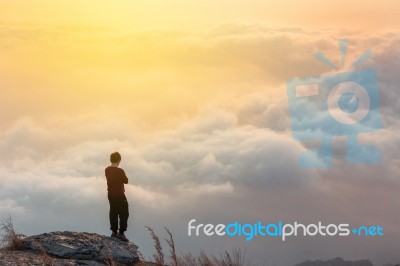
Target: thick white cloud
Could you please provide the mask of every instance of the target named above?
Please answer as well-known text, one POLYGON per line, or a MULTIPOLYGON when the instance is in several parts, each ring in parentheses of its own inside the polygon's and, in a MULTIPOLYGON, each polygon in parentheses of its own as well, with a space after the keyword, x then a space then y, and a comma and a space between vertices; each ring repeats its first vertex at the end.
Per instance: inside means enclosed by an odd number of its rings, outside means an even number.
MULTIPOLYGON (((110 151, 119 150, 123 157, 122 166, 130 178, 127 193, 131 206, 130 235, 145 253, 150 253, 151 244, 142 225, 149 225, 159 230, 164 226, 171 227, 181 248, 195 252, 202 247, 210 251, 229 249, 234 245, 247 247, 249 254, 257 256, 259 260, 275 262, 285 265, 310 258, 331 258, 339 255, 348 258, 370 258, 378 263, 398 260, 397 243, 400 233, 398 226, 400 201, 397 195, 400 188, 398 155, 400 151, 398 106, 399 92, 398 88, 399 50, 397 36, 388 34, 369 36, 358 33, 349 33, 353 50, 372 48, 375 52, 372 62, 364 65, 376 68, 379 80, 384 129, 364 138, 366 142, 376 145, 382 152, 384 161, 374 166, 365 165, 349 166, 344 163, 345 148, 343 138, 335 150, 335 163, 333 168, 324 170, 305 170, 297 167, 297 158, 305 148, 291 136, 285 85, 285 80, 289 77, 318 74, 328 69, 310 57, 319 49, 330 55, 337 55, 336 37, 346 32, 326 31, 306 31, 299 29, 269 29, 259 26, 244 26, 226 25, 199 36, 191 37, 192 42, 185 43, 181 53, 168 55, 180 60, 212 68, 236 67, 250 70, 242 75, 247 78, 255 73, 254 68, 261 69, 266 76, 272 76, 274 81, 263 88, 259 76, 254 84, 237 76, 235 80, 256 88, 240 97, 232 96, 232 102, 216 101, 174 129, 144 133, 126 117, 117 116, 94 120, 90 113, 77 118, 68 116, 51 122, 32 117, 20 118, 0 133, 0 217, 12 214, 18 230, 28 234, 54 230, 83 230, 107 233, 108 225, 104 171, 110 151), (262 238, 248 243, 241 239, 190 238, 186 236, 187 223, 193 217, 202 222, 251 222, 276 220, 312 222, 323 221, 373 225, 378 223, 385 227, 386 235, 380 239, 328 239, 300 238, 286 243, 262 238), (196 61, 199 56, 193 50, 214 54, 227 53, 222 61, 208 62, 196 61), (201 48, 196 42, 196 38, 205 38, 209 45, 201 48)), ((216 86, 205 82, 202 86, 216 86)))

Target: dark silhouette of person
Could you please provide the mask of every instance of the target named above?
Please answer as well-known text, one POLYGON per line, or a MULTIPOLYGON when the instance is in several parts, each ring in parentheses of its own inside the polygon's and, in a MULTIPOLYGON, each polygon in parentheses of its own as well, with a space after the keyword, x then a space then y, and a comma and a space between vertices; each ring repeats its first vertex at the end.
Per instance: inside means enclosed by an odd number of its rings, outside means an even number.
POLYGON ((105 175, 107 180, 108 192, 108 197, 110 208, 109 212, 110 228, 112 231, 111 237, 115 237, 127 242, 129 241, 124 234, 127 229, 127 223, 129 215, 129 205, 125 195, 125 191, 124 184, 128 184, 128 179, 123 169, 118 167, 121 161, 121 155, 117 152, 115 152, 110 155, 110 159, 111 165, 105 169, 105 175), (118 219, 119 221, 119 230, 118 227, 118 219))

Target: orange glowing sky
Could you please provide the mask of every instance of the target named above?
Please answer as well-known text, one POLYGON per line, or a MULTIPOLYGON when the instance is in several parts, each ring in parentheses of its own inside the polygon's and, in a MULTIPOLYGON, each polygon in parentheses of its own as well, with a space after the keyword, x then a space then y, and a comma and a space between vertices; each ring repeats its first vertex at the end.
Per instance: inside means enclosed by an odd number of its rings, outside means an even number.
POLYGON ((112 2, 103 0, 91 0, 81 1, 77 0, 63 1, 39 0, 41 1, 18 0, 20 1, 0 1, 1 8, 0 15, 2 21, 24 22, 28 21, 58 23, 78 23, 108 26, 122 26, 130 28, 143 29, 166 27, 189 27, 201 25, 218 24, 231 21, 240 22, 264 22, 282 25, 312 25, 317 26, 326 25, 335 26, 342 25, 366 28, 395 27, 399 25, 399 19, 395 12, 398 8, 396 0, 387 0, 378 2, 373 0, 333 1, 303 0, 265 1, 255 0, 250 2, 244 0, 222 1, 213 1, 209 0, 199 1, 192 0, 184 1, 173 0, 169 1, 154 1, 121 0, 112 2))
MULTIPOLYGON (((321 1, 315 0, 297 1, 293 0, 279 1, 193 1, 135 1, 131 0, 111 1, 90 0, 54 1, 50 0, 30 1, 0 1, 0 25, 2 32, 0 43, 0 69, 3 104, 0 108, 3 128, 19 117, 30 116, 45 118, 52 116, 94 113, 98 116, 107 115, 111 110, 132 118, 137 118, 146 124, 168 124, 194 113, 202 106, 211 102, 230 102, 235 97, 274 82, 267 77, 262 69, 241 63, 225 50, 223 41, 217 44, 214 38, 220 41, 225 34, 236 30, 220 26, 232 23, 236 25, 261 25, 265 27, 332 27, 350 29, 388 29, 399 25, 400 18, 391 14, 396 8, 397 1, 384 1, 377 5, 375 1, 321 1)), ((238 56, 242 51, 234 51, 238 56)))

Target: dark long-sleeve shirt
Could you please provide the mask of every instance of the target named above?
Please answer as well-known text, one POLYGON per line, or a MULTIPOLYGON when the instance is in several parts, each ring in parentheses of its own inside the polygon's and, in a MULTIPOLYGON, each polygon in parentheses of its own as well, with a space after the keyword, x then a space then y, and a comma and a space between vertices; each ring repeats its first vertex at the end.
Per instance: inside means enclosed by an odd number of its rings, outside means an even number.
POLYGON ((107 180, 108 192, 111 195, 119 195, 124 194, 125 190, 123 185, 128 183, 128 179, 123 169, 116 167, 112 166, 108 166, 105 170, 105 175, 107 180))

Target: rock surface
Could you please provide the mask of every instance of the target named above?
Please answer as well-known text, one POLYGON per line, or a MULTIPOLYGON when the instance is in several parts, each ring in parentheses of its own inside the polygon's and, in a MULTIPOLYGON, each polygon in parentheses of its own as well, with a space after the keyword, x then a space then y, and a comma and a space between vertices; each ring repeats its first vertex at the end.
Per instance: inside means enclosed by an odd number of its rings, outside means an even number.
POLYGON ((124 242, 118 239, 91 233, 63 232, 52 232, 39 235, 27 237, 23 239, 24 250, 18 251, 12 251, 4 250, 0 251, 0 265, 61 265, 91 265, 95 266, 100 265, 134 265, 139 262, 138 247, 134 244, 130 242, 124 242))

